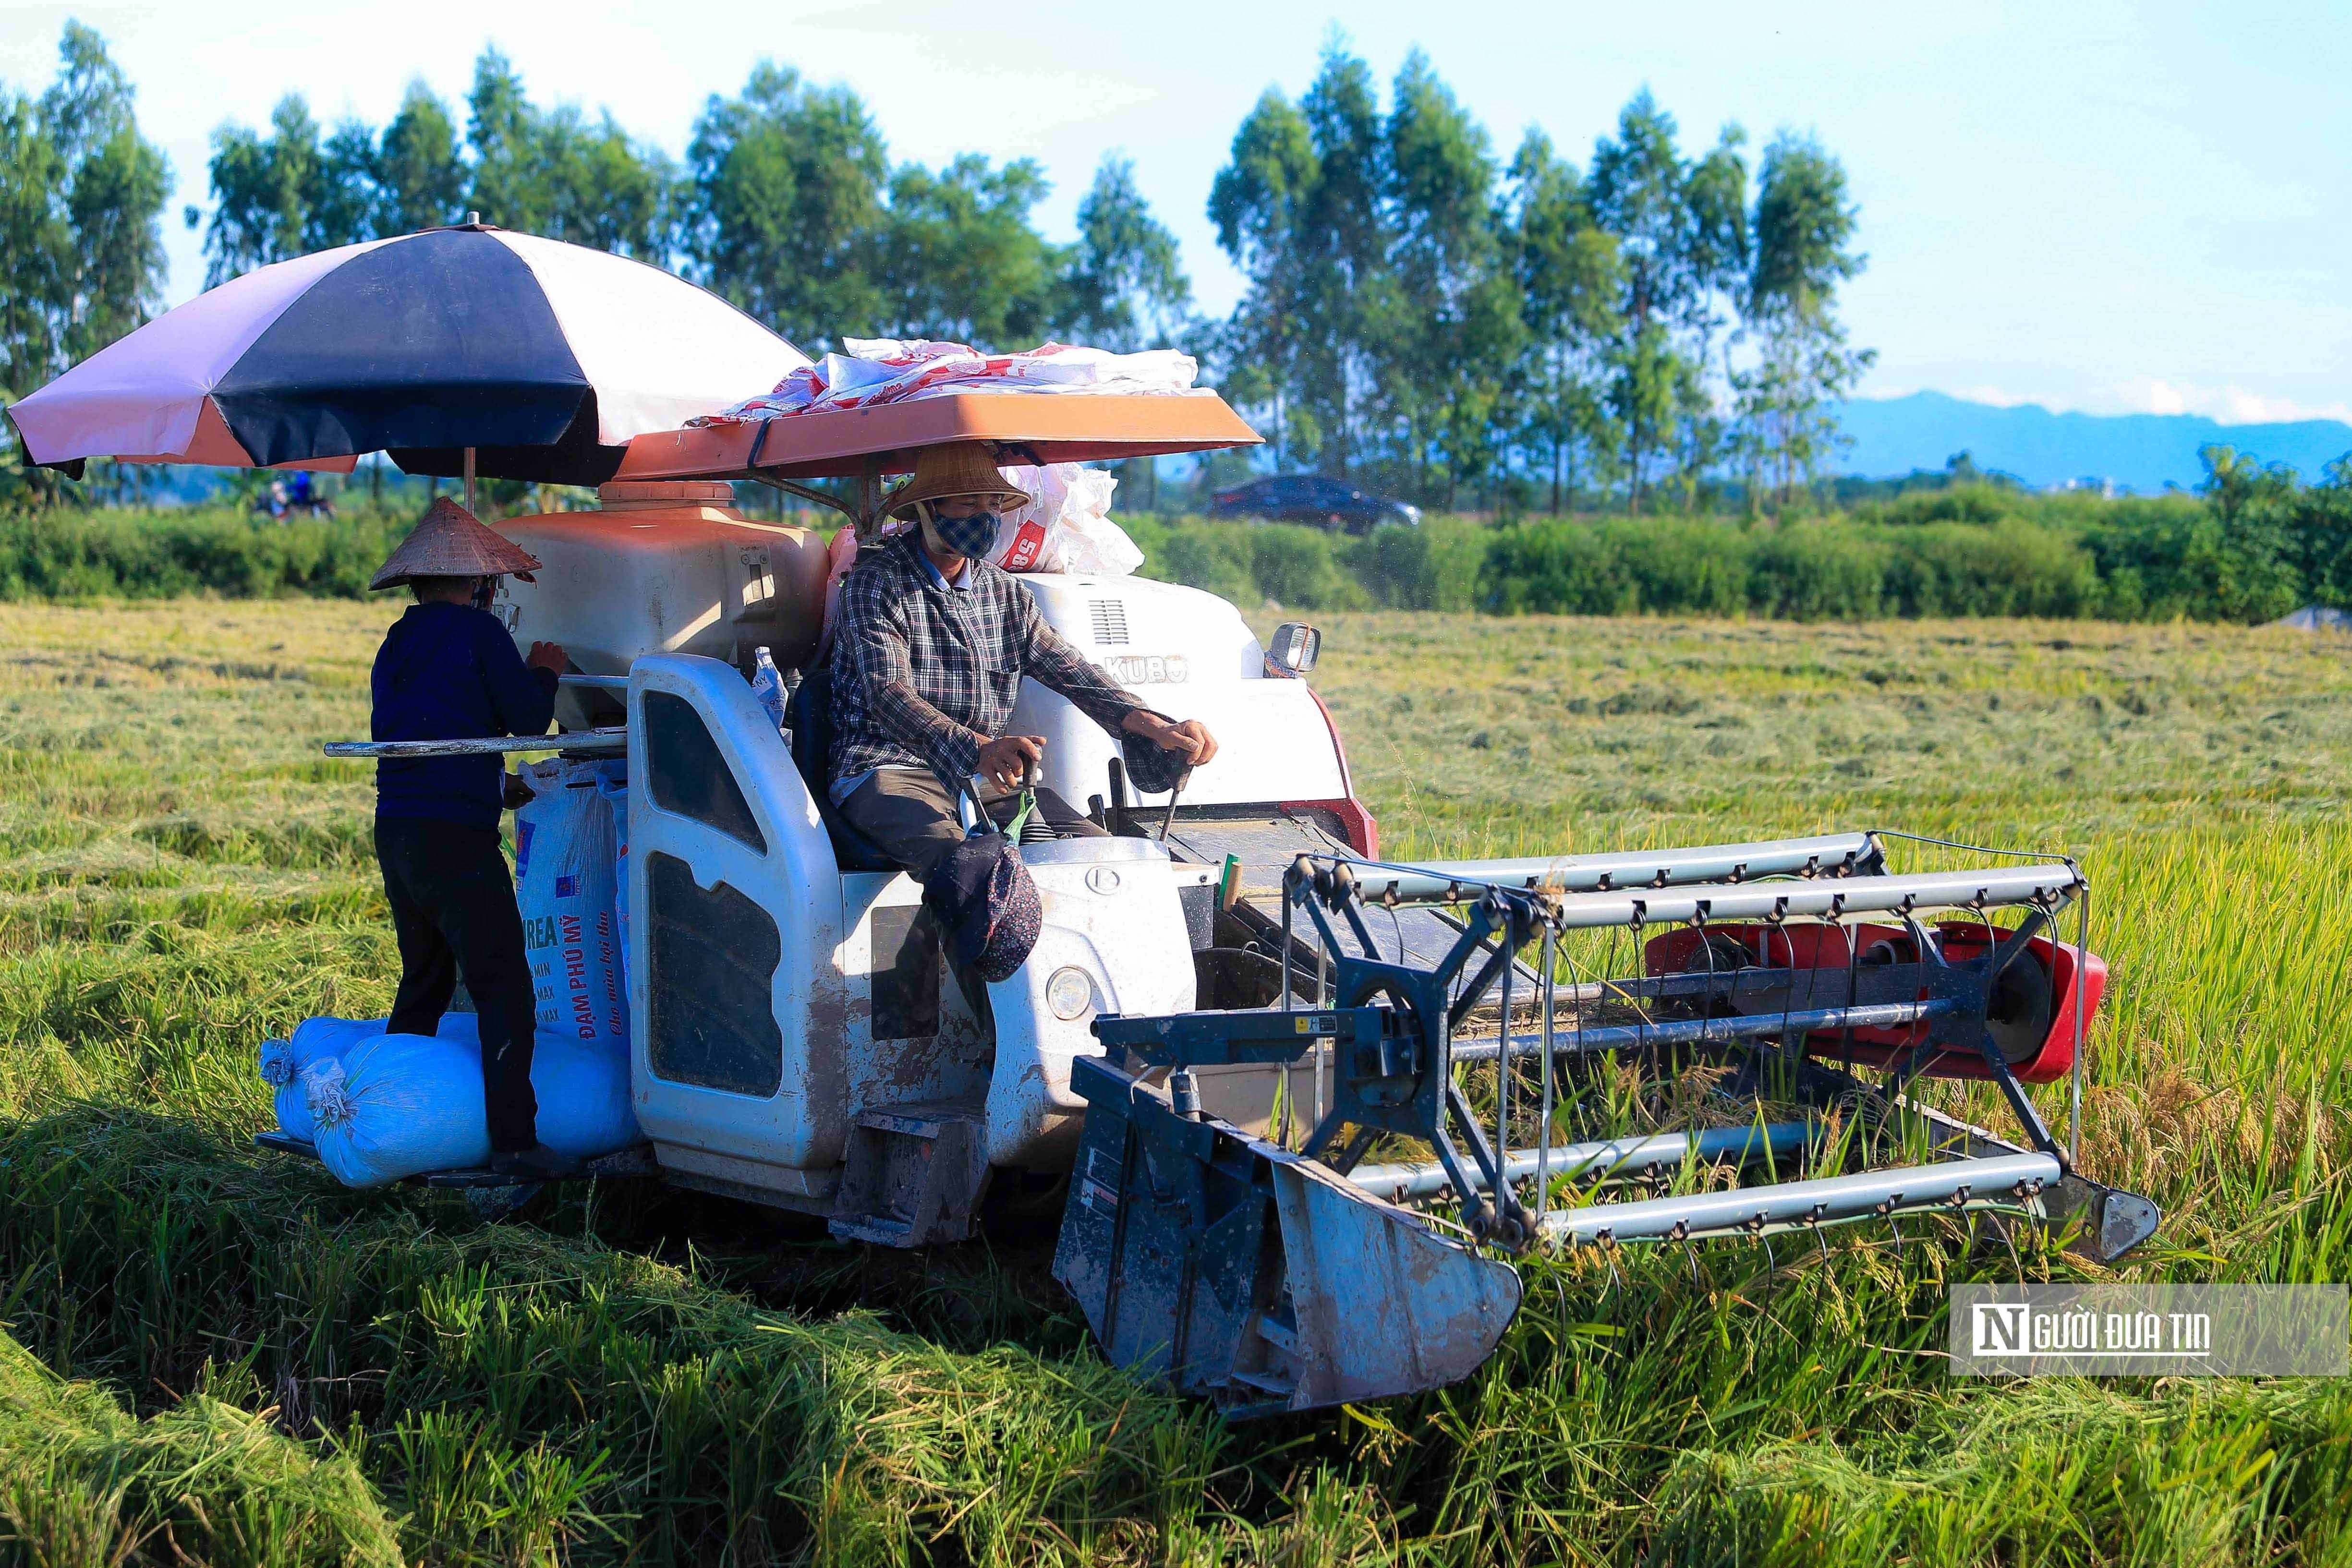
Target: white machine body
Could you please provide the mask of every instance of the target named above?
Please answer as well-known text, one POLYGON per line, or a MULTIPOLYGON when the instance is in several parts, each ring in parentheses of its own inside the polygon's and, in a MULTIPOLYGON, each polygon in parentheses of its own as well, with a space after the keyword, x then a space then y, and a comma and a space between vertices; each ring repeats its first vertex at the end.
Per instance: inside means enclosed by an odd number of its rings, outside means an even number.
MULTIPOLYGON (((1034 574, 1017 579, 1035 598, 1048 623, 1150 707, 1177 720, 1198 719, 1209 727, 1220 745, 1218 759, 1197 772, 1181 793, 1181 803, 1198 806, 1337 800, 1349 795, 1336 735, 1304 681, 1266 675, 1265 649, 1232 604, 1200 590, 1139 578, 1034 574)), ((1070 704, 1033 681, 1024 683, 1009 730, 1047 737, 1043 781, 1081 809, 1107 789, 1108 762, 1118 751, 1112 738, 1070 704)), ((1165 795, 1134 795, 1139 803, 1164 803, 1165 795)))
MULTIPOLYGON (((624 676, 636 658, 651 653, 688 653, 740 663, 751 646, 769 645, 778 664, 790 668, 812 653, 822 613, 825 565, 824 540, 806 528, 746 520, 732 509, 730 486, 709 483, 607 485, 603 508, 499 519, 499 531, 541 561, 532 582, 500 577, 491 607, 523 649, 538 640, 559 643, 575 670, 590 675, 624 676)), ((559 700, 557 721, 565 727, 586 727, 618 717, 614 705, 569 688, 559 700)))
MULTIPOLYGON (((963 1138, 975 1172, 1066 1170, 1085 1109, 1069 1086, 1072 1060, 1101 1051, 1088 1027, 1100 1012, 1169 1014, 1195 1006, 1195 930, 1220 870, 1136 836, 1060 840, 1023 849, 1044 912, 1041 937, 1021 971, 989 989, 987 1022, 978 1018, 944 959, 943 936, 906 874, 841 869, 810 786, 733 662, 698 652, 642 652, 628 664, 629 886, 633 1083, 635 1111, 667 1176, 680 1184, 810 1212, 839 1215, 864 1162, 887 1165, 912 1147, 933 1176, 963 1138)), ((1348 789, 1336 736, 1304 682, 1267 675, 1263 648, 1231 605, 1199 591, 1138 579, 1037 576, 1022 579, 1055 628, 1160 712, 1208 724, 1222 749, 1181 794, 1183 806, 1340 800, 1348 789)), ((1031 684, 1024 688, 1012 729, 1049 737, 1044 781, 1080 806, 1105 790, 1114 742, 1065 700, 1031 684)))

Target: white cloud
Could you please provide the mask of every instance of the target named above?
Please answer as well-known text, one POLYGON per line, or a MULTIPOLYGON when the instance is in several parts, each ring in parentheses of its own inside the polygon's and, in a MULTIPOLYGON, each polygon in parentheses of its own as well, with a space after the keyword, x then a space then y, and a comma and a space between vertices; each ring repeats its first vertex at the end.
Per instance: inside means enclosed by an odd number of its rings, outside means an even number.
POLYGON ((2167 414, 2201 414, 2225 425, 2318 420, 2352 423, 2352 405, 2340 401, 2326 404, 2309 404, 2292 398, 2273 396, 2233 384, 2219 387, 2140 376, 2116 389, 2116 400, 2126 411, 2167 414))
POLYGON ((1991 385, 1976 385, 1953 389, 1948 394, 1965 401, 2001 407, 2015 407, 2033 403, 2050 407, 2049 401, 2031 394, 2014 392, 1991 385))

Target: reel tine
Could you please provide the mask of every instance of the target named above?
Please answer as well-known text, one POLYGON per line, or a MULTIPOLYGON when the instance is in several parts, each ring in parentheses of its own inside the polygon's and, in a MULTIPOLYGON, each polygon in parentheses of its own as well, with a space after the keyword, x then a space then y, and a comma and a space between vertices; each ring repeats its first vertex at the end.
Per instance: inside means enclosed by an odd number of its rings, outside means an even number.
POLYGON ((1545 923, 1542 946, 1541 1006, 1544 1013, 1541 1031, 1540 1092, 1540 1113, 1537 1136, 1538 1155, 1534 1214, 1539 1222, 1546 1210, 1548 1201, 1549 1159, 1552 1140, 1551 1125, 1555 1108, 1554 1049, 1554 1011, 1556 1000, 1556 929, 1549 921, 1545 923))
POLYGON ((1496 1064, 1496 1124, 1495 1152, 1497 1172, 1495 1197, 1497 1212, 1507 1212, 1515 1201, 1509 1188, 1507 1168, 1509 1147, 1510 1093, 1513 1069, 1510 1047, 1515 976, 1518 962, 1519 916, 1516 904, 1506 904, 1502 911, 1502 925, 1497 939, 1505 960, 1501 970, 1496 1064))

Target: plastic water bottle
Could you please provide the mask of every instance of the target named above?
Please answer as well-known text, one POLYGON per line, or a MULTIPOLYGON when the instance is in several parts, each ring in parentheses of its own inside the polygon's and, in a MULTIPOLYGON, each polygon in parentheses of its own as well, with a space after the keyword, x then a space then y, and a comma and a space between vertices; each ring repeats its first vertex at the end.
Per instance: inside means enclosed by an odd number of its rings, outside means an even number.
POLYGON ((782 676, 774 664, 769 647, 761 644, 754 651, 755 671, 751 684, 753 695, 760 703, 779 732, 783 731, 785 691, 782 676))

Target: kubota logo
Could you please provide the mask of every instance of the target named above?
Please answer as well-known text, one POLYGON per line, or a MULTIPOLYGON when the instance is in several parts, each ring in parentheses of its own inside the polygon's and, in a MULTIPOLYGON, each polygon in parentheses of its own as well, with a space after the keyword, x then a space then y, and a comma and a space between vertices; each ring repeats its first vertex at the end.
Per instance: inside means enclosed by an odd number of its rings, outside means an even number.
POLYGON ((1105 660, 1106 668, 1120 684, 1130 686, 1153 684, 1182 684, 1189 680, 1189 660, 1181 654, 1152 655, 1135 654, 1114 656, 1105 660))

